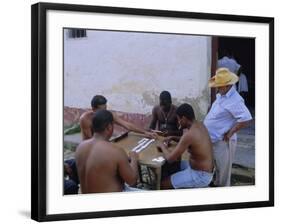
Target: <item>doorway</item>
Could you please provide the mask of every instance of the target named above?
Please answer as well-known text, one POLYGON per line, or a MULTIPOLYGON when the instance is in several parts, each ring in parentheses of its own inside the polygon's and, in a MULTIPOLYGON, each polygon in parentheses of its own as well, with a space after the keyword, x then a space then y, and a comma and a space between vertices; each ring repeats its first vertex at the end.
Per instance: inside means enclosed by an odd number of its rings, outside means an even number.
POLYGON ((231 52, 231 53, 237 62, 241 65, 243 70, 242 70, 245 75, 247 79, 248 85, 248 93, 247 97, 246 102, 247 107, 252 111, 254 110, 255 106, 255 39, 253 38, 222 37, 218 37, 218 57, 219 59, 223 57, 222 53, 226 51, 231 52))

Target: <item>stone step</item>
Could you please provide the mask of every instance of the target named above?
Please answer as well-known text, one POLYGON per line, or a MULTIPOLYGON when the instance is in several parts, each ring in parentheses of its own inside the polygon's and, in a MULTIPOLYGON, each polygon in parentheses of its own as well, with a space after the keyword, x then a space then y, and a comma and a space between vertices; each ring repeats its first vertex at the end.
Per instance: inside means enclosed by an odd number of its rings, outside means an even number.
POLYGON ((254 185, 255 183, 255 169, 251 168, 244 167, 236 164, 233 164, 232 168, 231 185, 233 186, 250 185, 254 185))
POLYGON ((237 134, 237 139, 243 142, 255 142, 255 135, 240 134, 237 134))
POLYGON ((65 142, 73 144, 77 144, 78 145, 82 140, 81 133, 77 133, 69 135, 64 135, 64 142, 65 142))

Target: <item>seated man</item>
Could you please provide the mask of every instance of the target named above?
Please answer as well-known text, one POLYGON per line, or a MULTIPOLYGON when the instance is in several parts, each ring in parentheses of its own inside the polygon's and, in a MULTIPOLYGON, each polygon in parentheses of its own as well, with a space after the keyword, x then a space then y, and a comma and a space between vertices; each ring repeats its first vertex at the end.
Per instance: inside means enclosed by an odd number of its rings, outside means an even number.
MULTIPOLYGON (((92 111, 88 111, 83 113, 80 118, 80 125, 81 129, 82 137, 83 140, 90 139, 93 135, 93 133, 92 120, 96 112, 101 109, 106 109, 106 105, 107 101, 105 97, 101 95, 98 95, 94 96, 91 102, 92 111)), ((133 124, 122 119, 115 114, 113 113, 113 121, 117 124, 127 129, 128 130, 143 134, 150 138, 155 138, 158 136, 154 133, 148 132, 141 128, 137 127, 133 124)))
POLYGON ((207 187, 210 183, 212 179, 213 175, 213 163, 212 144, 207 130, 205 126, 200 122, 195 119, 194 111, 190 105, 186 104, 182 104, 181 106, 177 108, 176 112, 179 125, 184 128, 188 128, 189 130, 185 132, 179 140, 179 142, 174 150, 170 152, 168 149, 169 141, 176 138, 170 137, 166 138, 164 141, 158 144, 158 148, 162 151, 167 162, 172 162, 174 161, 183 154, 185 150, 188 150, 190 154, 189 162, 185 161, 182 161, 181 166, 181 171, 175 173, 163 180, 161 184, 161 189, 178 188, 184 188, 207 187))
POLYGON ((64 161, 64 194, 78 194, 79 186, 79 180, 77 172, 75 160, 73 159, 69 159, 64 161))
POLYGON ((80 182, 81 192, 86 193, 115 192, 119 192, 127 190, 129 188, 124 184, 126 183, 131 186, 136 184, 138 177, 138 166, 137 161, 138 157, 135 152, 130 152, 130 161, 123 149, 118 148, 108 141, 113 134, 113 117, 112 113, 106 110, 100 110, 96 112, 92 121, 94 133, 93 137, 80 143, 76 150, 75 156, 78 174, 80 182))
POLYGON ((152 119, 150 125, 150 129, 156 129, 156 124, 157 126, 157 130, 162 131, 164 136, 178 136, 182 135, 182 131, 178 130, 177 123, 176 110, 176 106, 172 104, 172 99, 170 93, 167 91, 162 91, 159 98, 160 105, 155 106, 152 111, 152 119))

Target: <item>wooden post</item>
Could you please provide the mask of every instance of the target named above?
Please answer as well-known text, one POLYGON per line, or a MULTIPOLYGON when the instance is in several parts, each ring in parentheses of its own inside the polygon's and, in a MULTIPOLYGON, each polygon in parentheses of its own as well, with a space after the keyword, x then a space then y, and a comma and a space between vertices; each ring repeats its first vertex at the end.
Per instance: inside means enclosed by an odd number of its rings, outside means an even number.
MULTIPOLYGON (((212 38, 212 50, 211 73, 211 77, 214 76, 217 68, 218 52, 218 45, 219 45, 218 41, 218 37, 214 36, 212 38)), ((216 97, 216 92, 215 88, 211 88, 211 104, 215 101, 216 97)))

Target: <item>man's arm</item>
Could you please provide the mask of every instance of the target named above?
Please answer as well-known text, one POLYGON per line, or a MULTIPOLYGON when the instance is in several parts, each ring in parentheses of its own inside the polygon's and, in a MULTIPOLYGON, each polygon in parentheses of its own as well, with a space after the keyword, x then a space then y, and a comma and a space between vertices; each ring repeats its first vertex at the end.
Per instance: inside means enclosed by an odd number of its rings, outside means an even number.
POLYGON ((81 130, 82 140, 90 139, 92 136, 92 130, 91 128, 87 123, 83 117, 79 119, 81 120, 79 121, 81 130))
POLYGON ((226 109, 235 117, 237 122, 234 125, 227 133, 225 133, 223 140, 228 142, 232 135, 241 129, 247 127, 252 119, 252 117, 248 109, 245 105, 244 103, 240 102, 239 103, 233 104, 232 104, 227 108, 226 109))
POLYGON ((171 141, 179 142, 181 138, 181 136, 169 136, 165 138, 164 137, 163 143, 167 145, 169 145, 171 141))
POLYGON ((251 120, 247 121, 241 122, 237 122, 224 136, 223 140, 225 141, 229 141, 229 140, 233 134, 240 130, 241 129, 247 127, 249 125, 251 120))
POLYGON ((121 153, 120 155, 120 159, 118 165, 118 169, 120 177, 129 185, 131 186, 135 185, 139 177, 138 174, 138 164, 137 159, 138 161, 138 156, 136 152, 130 152, 130 161, 129 163, 129 159, 122 149, 120 149, 121 153))
POLYGON ((157 138, 157 134, 155 133, 148 132, 143 129, 138 127, 133 124, 122 119, 115 114, 113 114, 114 122, 119 125, 127 129, 128 130, 143 134, 147 136, 148 137, 153 138, 157 138))
POLYGON ((158 148, 162 151, 167 162, 173 162, 177 160, 184 152, 189 146, 190 144, 190 138, 189 133, 185 133, 181 138, 179 142, 175 148, 171 153, 168 149, 168 148, 167 144, 163 143, 163 142, 157 145, 158 148))

